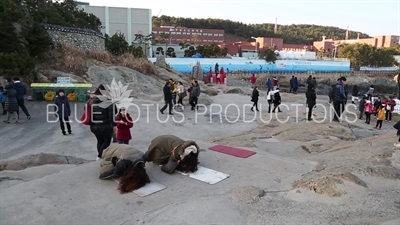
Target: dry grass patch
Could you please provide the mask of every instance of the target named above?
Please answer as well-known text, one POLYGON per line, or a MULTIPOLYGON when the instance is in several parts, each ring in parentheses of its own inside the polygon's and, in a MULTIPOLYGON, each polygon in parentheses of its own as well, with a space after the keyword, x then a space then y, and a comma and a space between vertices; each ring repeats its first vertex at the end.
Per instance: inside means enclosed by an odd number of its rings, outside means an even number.
POLYGON ((136 58, 131 54, 125 53, 127 54, 122 55, 117 58, 116 62, 118 65, 132 69, 144 74, 151 75, 155 75, 156 73, 155 67, 154 67, 153 63, 148 60, 144 58, 136 58))
POLYGON ((86 74, 87 70, 88 70, 87 61, 91 59, 108 64, 112 64, 121 66, 126 67, 147 75, 157 75, 155 68, 152 62, 145 58, 136 58, 131 54, 126 54, 119 56, 114 56, 107 51, 94 51, 86 52, 78 49, 71 45, 62 45, 57 48, 52 50, 47 53, 47 58, 44 63, 39 66, 44 69, 49 69, 61 71, 71 73, 82 76, 86 74))
POLYGON ((62 66, 68 71, 74 72, 78 74, 83 74, 87 71, 86 60, 86 56, 85 52, 79 50, 70 45, 66 45, 61 48, 63 58, 62 61, 62 66))
POLYGON ((102 62, 107 63, 111 63, 112 56, 109 52, 105 51, 91 51, 87 53, 87 56, 92 59, 102 62))

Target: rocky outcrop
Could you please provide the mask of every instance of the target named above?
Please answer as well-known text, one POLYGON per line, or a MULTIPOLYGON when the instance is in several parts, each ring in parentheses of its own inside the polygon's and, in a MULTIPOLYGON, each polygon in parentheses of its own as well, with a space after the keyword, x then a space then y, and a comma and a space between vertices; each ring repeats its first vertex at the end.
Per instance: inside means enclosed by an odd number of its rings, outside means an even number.
MULTIPOLYGON (((68 73, 52 70, 39 72, 39 78, 41 82, 49 82, 51 83, 56 81, 57 77, 70 77, 73 83, 91 83, 93 86, 93 90, 101 84, 106 85, 111 85, 112 80, 121 81, 125 85, 129 85, 128 89, 132 90, 131 97, 142 99, 157 101, 163 101, 162 90, 167 80, 171 78, 177 81, 181 81, 187 88, 192 80, 186 75, 164 68, 156 66, 157 76, 152 76, 146 75, 126 67, 118 66, 113 66, 95 61, 87 61, 88 69, 85 76, 83 77, 68 73)), ((208 96, 214 96, 218 94, 217 90, 204 84, 202 81, 198 81, 201 87, 201 93, 203 93, 199 99, 199 103, 208 105, 212 103, 208 96)))
POLYGON ((166 68, 167 66, 166 59, 165 61, 165 56, 161 54, 157 54, 156 56, 156 60, 155 65, 158 66, 162 68, 166 68))
POLYGON ((203 72, 199 61, 198 60, 195 66, 193 66, 192 71, 192 79, 199 80, 203 80, 203 72))
POLYGON ((237 94, 244 94, 244 92, 241 88, 237 87, 224 87, 226 88, 222 88, 224 89, 222 90, 224 94, 234 93, 237 94))

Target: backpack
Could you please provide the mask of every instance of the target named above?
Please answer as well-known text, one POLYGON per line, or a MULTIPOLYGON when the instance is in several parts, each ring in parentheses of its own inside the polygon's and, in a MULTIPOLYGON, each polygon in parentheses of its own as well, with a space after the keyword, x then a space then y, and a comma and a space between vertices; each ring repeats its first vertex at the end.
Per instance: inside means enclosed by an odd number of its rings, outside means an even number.
POLYGON ((182 98, 187 96, 187 91, 184 87, 184 92, 179 94, 179 97, 183 97, 182 98))

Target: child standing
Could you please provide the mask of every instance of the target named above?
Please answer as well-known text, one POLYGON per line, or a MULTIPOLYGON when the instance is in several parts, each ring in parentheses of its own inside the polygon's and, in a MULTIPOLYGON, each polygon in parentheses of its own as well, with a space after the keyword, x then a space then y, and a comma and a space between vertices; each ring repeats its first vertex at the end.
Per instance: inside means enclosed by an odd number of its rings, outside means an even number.
POLYGON ((117 132, 116 136, 119 144, 129 144, 129 140, 131 140, 132 139, 130 130, 133 126, 132 118, 130 117, 129 113, 127 113, 125 108, 121 108, 116 118, 117 126, 117 132))
POLYGON ((373 106, 370 100, 367 100, 365 104, 364 105, 364 111, 366 116, 366 120, 365 123, 370 124, 370 118, 373 111, 373 106))
POLYGON ((381 104, 377 110, 377 123, 375 129, 376 129, 380 130, 382 126, 382 123, 385 118, 385 108, 384 110, 385 105, 383 103, 382 106, 381 104))
POLYGON ((365 95, 359 103, 359 113, 360 111, 359 119, 361 120, 363 116, 364 112, 365 105, 367 97, 365 95))
POLYGON ((67 129, 69 134, 72 134, 71 127, 69 120, 69 119, 71 112, 70 105, 68 99, 65 95, 65 93, 63 90, 59 90, 54 102, 55 106, 55 111, 60 123, 60 127, 63 135, 66 135, 65 126, 66 123, 67 129))
POLYGON ((4 90, 3 86, 0 86, 0 102, 2 106, 3 112, 3 113, 1 114, 6 115, 5 106, 6 96, 4 94, 4 90))

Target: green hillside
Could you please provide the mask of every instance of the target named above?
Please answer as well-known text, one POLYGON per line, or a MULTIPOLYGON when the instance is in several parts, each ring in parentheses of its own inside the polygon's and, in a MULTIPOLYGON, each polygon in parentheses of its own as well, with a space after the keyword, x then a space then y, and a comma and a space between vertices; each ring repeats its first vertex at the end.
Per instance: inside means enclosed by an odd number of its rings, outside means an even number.
MULTIPOLYGON (((220 29, 225 30, 225 33, 248 39, 253 36, 258 37, 264 36, 267 37, 281 37, 284 39, 284 43, 291 44, 311 44, 315 41, 321 40, 323 35, 327 37, 327 38, 344 39, 346 31, 347 30, 336 27, 313 25, 306 24, 280 25, 278 23, 278 34, 274 34, 274 28, 275 24, 270 23, 258 24, 246 24, 229 20, 215 19, 210 18, 206 19, 198 19, 164 16, 159 17, 153 17, 152 20, 153 26, 157 27, 162 26, 180 26, 193 28, 212 29, 220 29)), ((357 38, 357 31, 349 31, 349 38, 353 39, 357 38)), ((360 38, 366 38, 370 37, 369 35, 360 32, 360 38)))

